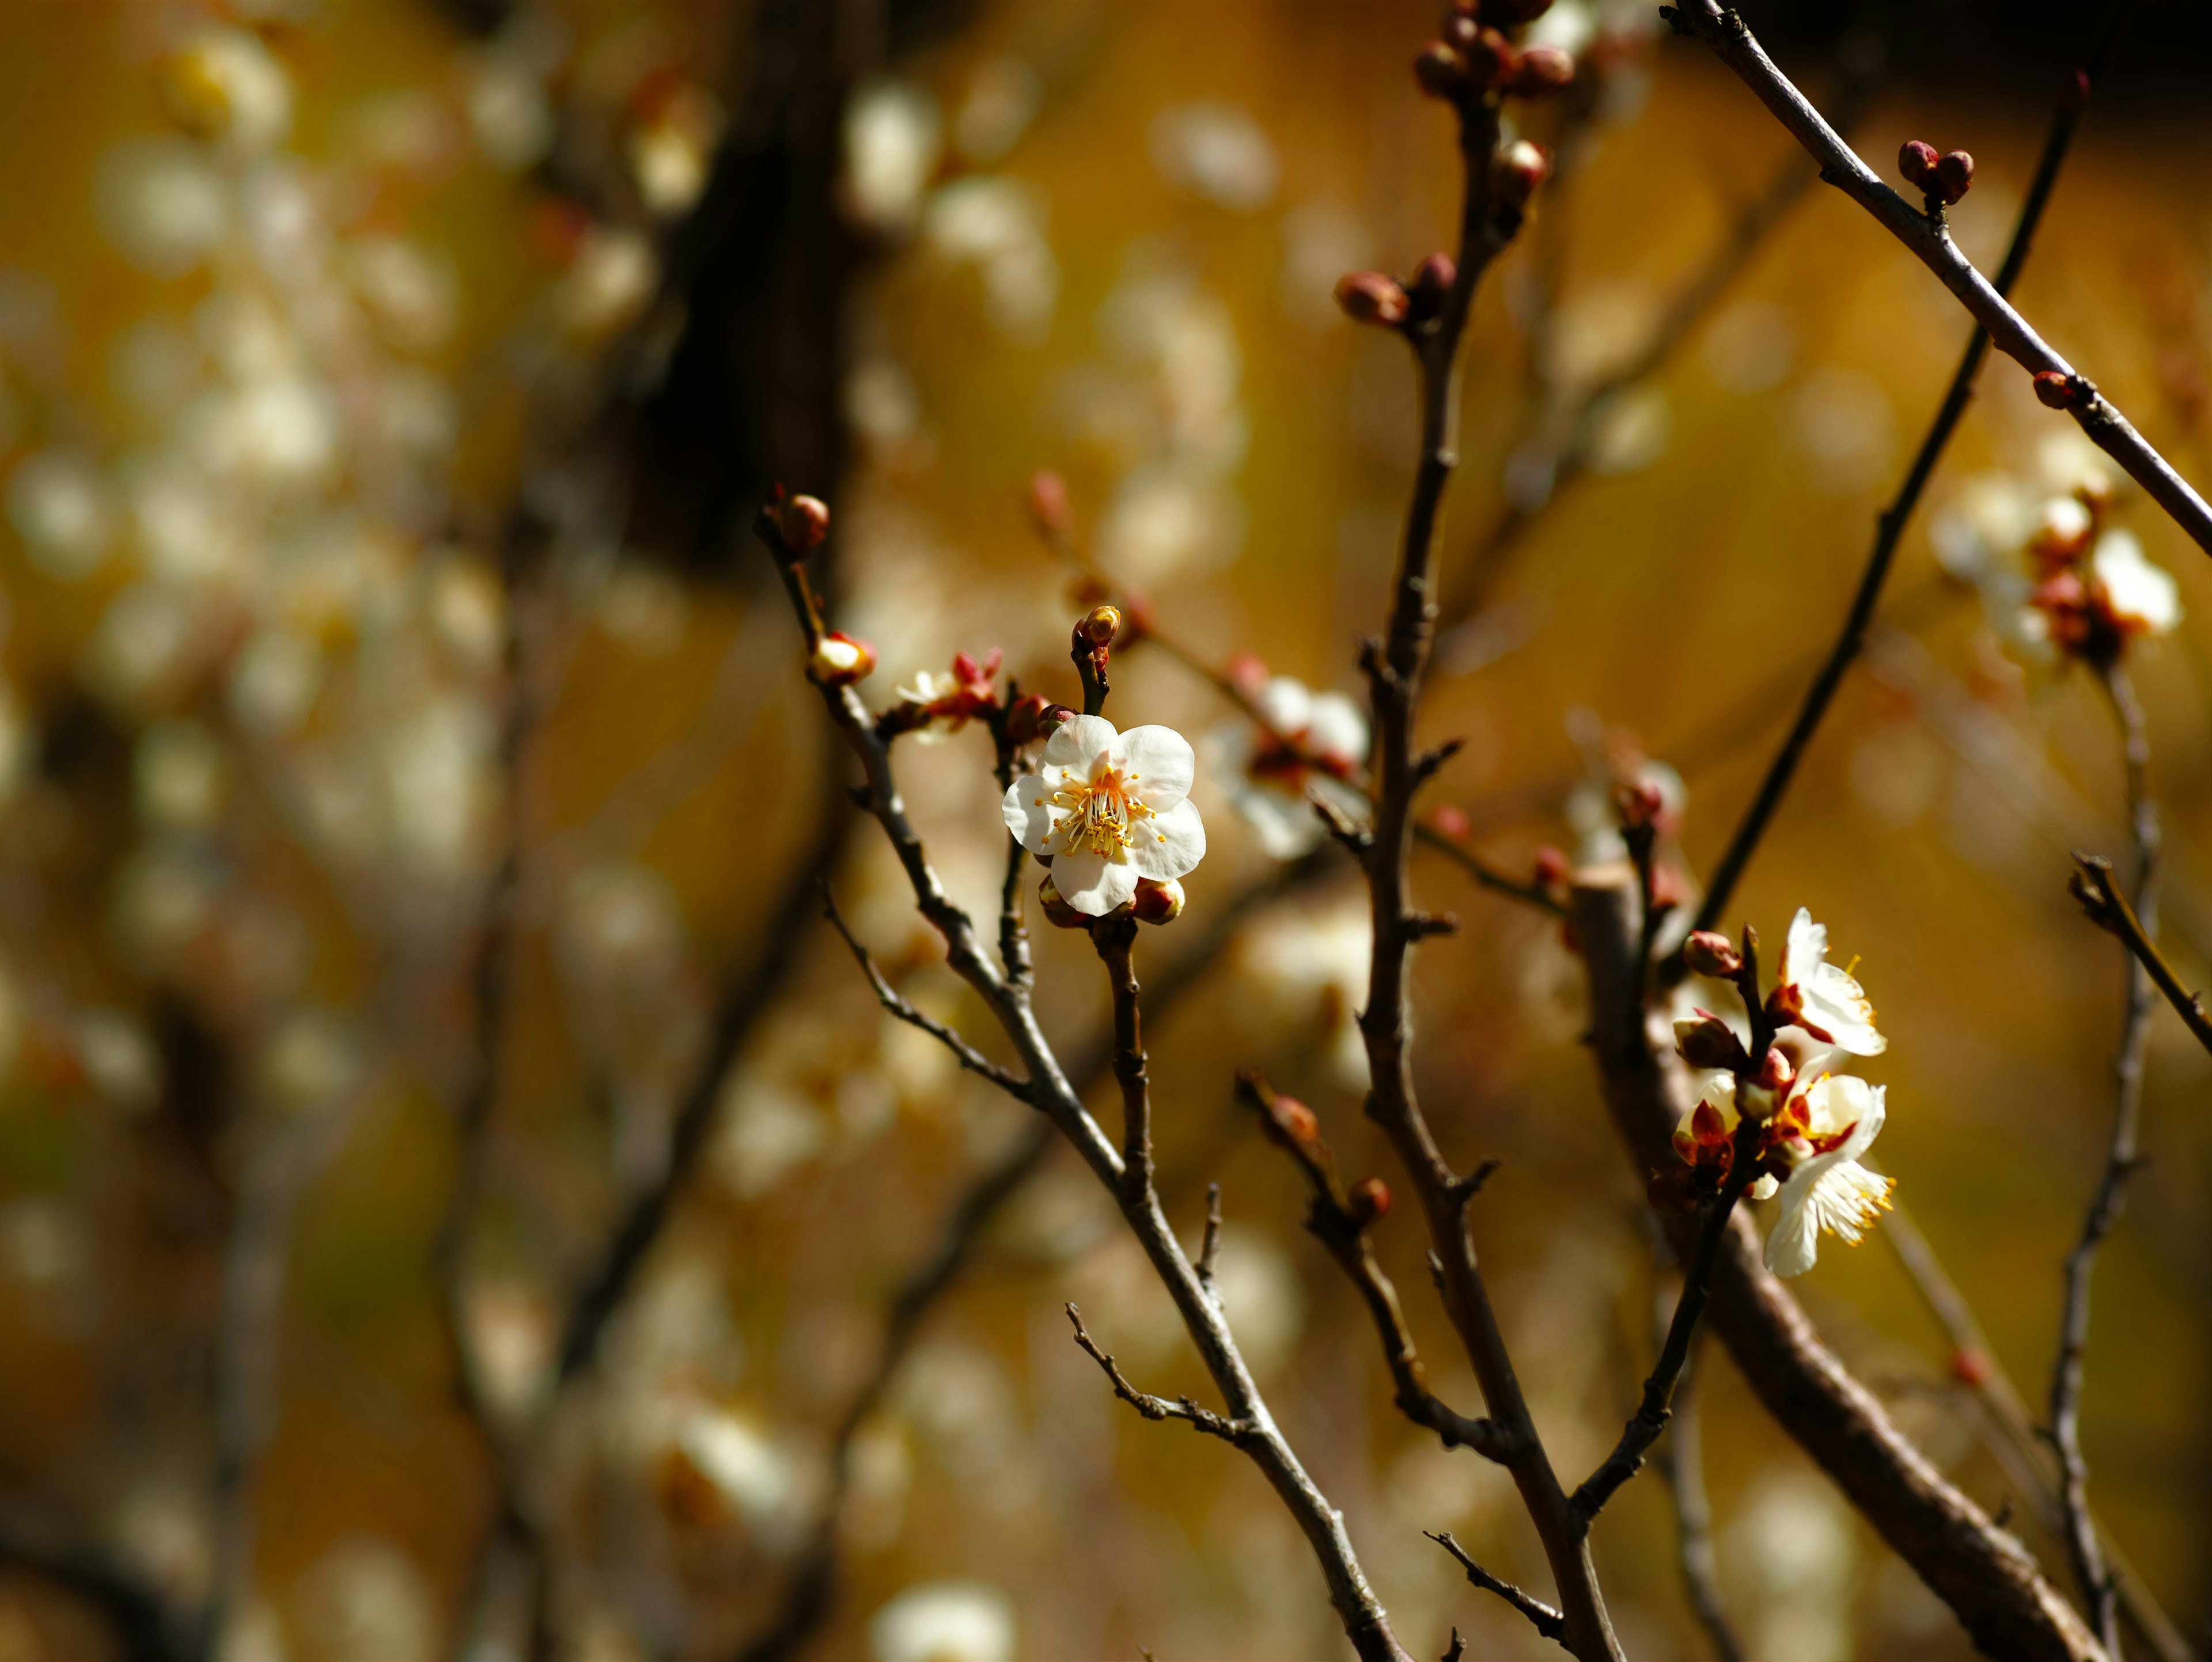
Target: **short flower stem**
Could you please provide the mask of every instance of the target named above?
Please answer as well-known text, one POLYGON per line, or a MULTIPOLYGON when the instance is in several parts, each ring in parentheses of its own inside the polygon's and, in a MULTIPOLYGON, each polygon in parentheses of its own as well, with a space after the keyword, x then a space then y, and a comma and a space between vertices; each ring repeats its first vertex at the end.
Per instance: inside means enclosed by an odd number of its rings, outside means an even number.
POLYGON ((1142 1040, 1139 999, 1139 987, 1133 971, 1133 943, 1138 926, 1133 918, 1124 916, 1099 919, 1090 929, 1094 947, 1107 969, 1112 996, 1114 1034, 1113 1068, 1121 1089, 1124 1115, 1122 1184, 1126 1197, 1140 1198, 1149 1191, 1153 1179, 1153 1156, 1149 1128, 1149 1082, 1142 1040))
POLYGON ((1571 1506, 1585 1525, 1595 1519, 1613 1495, 1640 1470, 1644 1454, 1666 1428, 1671 1397, 1689 1358, 1692 1338, 1710 1294, 1713 1273, 1736 1205, 1756 1174, 1753 1162, 1761 1123, 1746 1117, 1739 1123, 1730 1174, 1722 1194, 1709 1210, 1658 1361, 1644 1387, 1642 1400, 1612 1452, 1574 1493, 1571 1506))

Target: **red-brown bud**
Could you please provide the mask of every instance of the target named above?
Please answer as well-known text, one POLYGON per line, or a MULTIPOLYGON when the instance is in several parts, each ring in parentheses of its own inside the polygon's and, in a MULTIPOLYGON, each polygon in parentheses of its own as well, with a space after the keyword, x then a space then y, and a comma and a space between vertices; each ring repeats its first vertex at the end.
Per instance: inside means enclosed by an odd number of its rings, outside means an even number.
POLYGON ((1041 884, 1038 892, 1041 910, 1048 922, 1059 928, 1087 928, 1092 921, 1089 916, 1079 910, 1060 893, 1048 874, 1041 884))
POLYGON ((1453 841, 1462 840, 1471 833, 1472 825, 1466 813, 1456 807, 1446 805, 1435 809, 1429 816, 1429 825, 1437 833, 1453 841))
POLYGON ((1457 53, 1443 40, 1429 42, 1414 61, 1414 75, 1422 90, 1430 96, 1455 100, 1463 94, 1468 83, 1466 65, 1457 53))
POLYGON ((1524 99, 1539 99, 1557 93, 1573 82, 1576 64, 1570 54, 1559 47, 1539 44, 1521 50, 1504 83, 1504 91, 1524 99))
POLYGON ((1692 971, 1698 975, 1723 978, 1732 977, 1741 970, 1743 960, 1732 942, 1723 934, 1715 931, 1703 930, 1692 933, 1683 943, 1684 962, 1692 971))
POLYGON ((1474 86, 1486 88, 1501 85, 1513 75, 1519 60, 1519 53, 1503 33, 1495 27, 1485 27, 1478 28, 1463 52, 1468 81, 1474 86))
POLYGON ((1513 208, 1522 208, 1549 174, 1550 161, 1545 151, 1534 143, 1523 139, 1516 141, 1499 153, 1492 165, 1492 195, 1513 208))
POLYGON ((1616 807, 1623 828, 1638 830, 1654 825, 1664 810, 1664 797, 1658 786, 1647 781, 1617 786, 1615 793, 1616 807))
POLYGON ((1445 43, 1455 50, 1463 52, 1475 43, 1480 31, 1480 24, 1473 13, 1455 9, 1445 19, 1443 37, 1445 43))
POLYGON ((834 630, 821 636, 810 656, 809 674, 819 685, 841 686, 854 685, 872 673, 877 662, 872 649, 866 642, 834 630))
POLYGON ((1405 322, 1411 310, 1409 298, 1403 288, 1393 279, 1377 271, 1352 272, 1340 278, 1334 289, 1335 301, 1345 314, 1354 321, 1395 326, 1405 322))
POLYGON ((1422 320, 1437 315, 1457 277, 1455 263, 1449 254, 1435 252, 1422 261, 1407 286, 1410 316, 1422 320))
POLYGON ((1045 736, 1059 723, 1048 721, 1048 712, 1055 708, 1040 695, 1031 694, 1017 700, 1008 710, 1005 729, 1006 741, 1011 746, 1018 748, 1045 736))
POLYGON ((1285 1140, 1302 1147, 1310 1147, 1320 1140, 1320 1129, 1317 1118, 1308 1106, 1295 1098, 1278 1093, 1267 1106, 1268 1121, 1272 1129, 1285 1140))
POLYGON ((1162 925, 1171 922, 1180 916, 1185 906, 1185 892, 1180 882, 1173 880, 1159 882, 1139 878, 1131 904, 1133 914, 1139 922, 1154 925, 1162 925))
POLYGON ((2080 408, 2087 401, 2087 387, 2080 376, 2057 371, 2038 372, 2033 378, 2033 389, 2039 402, 2053 410, 2069 411, 2080 408))
POLYGON ((1796 1077, 1795 1067, 1789 1056, 1778 1047, 1770 1047, 1762 1061, 1761 1067, 1753 1083, 1765 1091, 1778 1093, 1787 1090, 1796 1077))
POLYGON ((1939 156, 1933 146, 1922 140, 1909 140, 1901 146, 1899 155, 1899 170, 1908 183, 1925 192, 1933 193, 1936 187, 1936 171, 1939 156))
POLYGON ((795 554, 806 554, 821 546, 828 536, 830 522, 830 510, 823 502, 808 495, 792 497, 781 509, 781 525, 786 545, 795 554))
POLYGON ((1348 1193, 1346 1211, 1357 1229, 1364 1230, 1389 1213, 1393 1197, 1389 1188, 1381 1178, 1370 1177, 1354 1185, 1348 1193))
POLYGON ((1990 1358, 1978 1348, 1962 1346, 1954 1350, 1948 1361, 1948 1370, 1953 1379, 1960 1383, 1978 1389, 1987 1384, 1993 1376, 1994 1369, 1990 1358))
POLYGON ((1120 609, 1109 604, 1102 604, 1093 607, 1076 625, 1075 635, 1082 642, 1095 648, 1110 645, 1121 627, 1122 618, 1120 609))
POLYGON ((1066 540, 1073 531, 1073 514, 1065 482, 1057 472, 1044 469, 1033 475, 1029 485, 1028 507, 1035 523, 1048 539, 1057 544, 1066 540))
POLYGON ((1974 163, 1971 155, 1962 150, 1955 150, 1942 155, 1937 163, 1936 170, 1936 186, 1932 193, 1939 196, 1946 204, 1955 204, 1966 194, 1971 186, 1974 173, 1974 163))
POLYGON ((1548 889, 1564 887, 1570 880, 1571 868, 1569 858, 1565 852, 1555 847, 1547 845, 1539 849, 1534 861, 1534 876, 1538 884, 1548 889))
POLYGON ((1684 1061, 1693 1068, 1738 1069, 1748 1065, 1749 1057, 1741 1040, 1721 1018, 1700 1009, 1694 1017, 1675 1022, 1676 1046, 1684 1061))
POLYGON ((2076 69, 2067 72, 2061 76, 2056 94, 2056 100, 2060 109, 2077 112, 2085 107, 2089 100, 2092 88, 2091 78, 2085 70, 2076 69))

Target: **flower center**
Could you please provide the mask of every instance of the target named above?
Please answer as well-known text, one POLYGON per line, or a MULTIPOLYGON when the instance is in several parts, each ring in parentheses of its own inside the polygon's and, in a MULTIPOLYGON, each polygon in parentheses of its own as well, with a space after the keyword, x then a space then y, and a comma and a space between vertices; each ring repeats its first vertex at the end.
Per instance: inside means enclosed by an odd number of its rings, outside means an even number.
POLYGON ((1052 805, 1067 811, 1055 829, 1066 852, 1092 852, 1115 861, 1125 860, 1136 823, 1155 816, 1134 792, 1139 776, 1133 773, 1126 777, 1103 760, 1089 784, 1064 783, 1051 794, 1052 805))

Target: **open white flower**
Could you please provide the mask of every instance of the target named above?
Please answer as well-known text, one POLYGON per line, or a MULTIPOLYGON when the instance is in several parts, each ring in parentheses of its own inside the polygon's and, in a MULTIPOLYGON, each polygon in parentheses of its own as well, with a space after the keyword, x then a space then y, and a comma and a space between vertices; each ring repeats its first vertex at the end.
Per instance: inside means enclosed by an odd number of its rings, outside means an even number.
POLYGON ((2181 611, 2176 579, 2147 558, 2140 542, 2129 531, 2113 530, 2099 538, 2090 560, 2091 570, 2116 621, 2124 631, 2160 635, 2169 632, 2179 620, 2181 611))
POLYGON ((1242 721, 1225 725, 1213 734, 1213 757, 1227 779, 1231 802, 1271 858, 1295 859, 1318 845, 1326 831, 1310 799, 1310 792, 1326 795, 1350 817, 1364 816, 1366 801, 1355 783, 1365 758, 1370 736, 1365 715, 1356 701, 1341 692, 1315 692, 1291 676, 1274 676, 1264 683, 1253 697, 1266 724, 1264 730, 1242 721))
POLYGON ((1055 730, 1045 746, 1040 772, 1015 780, 1003 800, 1007 826, 1028 850, 1048 858, 1054 887, 1077 911, 1102 917, 1131 899, 1140 877, 1164 882, 1181 878, 1198 865, 1206 851, 1204 828, 1197 810, 1187 799, 1195 769, 1192 746, 1179 733, 1163 726, 1144 726, 1121 734, 1103 716, 1077 715, 1055 730))
POLYGON ((1785 1145, 1794 1163, 1780 1192, 1779 1216, 1765 1243, 1765 1260, 1771 1271, 1784 1278, 1801 1275, 1814 1265, 1820 1233, 1832 1233, 1856 1245, 1888 1202, 1892 1180, 1869 1171, 1857 1160, 1881 1130, 1885 1117, 1885 1090, 1850 1075, 1823 1075, 1789 1105, 1802 1120, 1785 1145))
POLYGON ((1828 946, 1826 928, 1814 922, 1808 909, 1801 907, 1791 922, 1787 937, 1778 985, 1769 1006, 1778 1022, 1795 1026, 1838 1050, 1864 1056, 1882 1054, 1888 1041, 1875 1028, 1875 1013, 1859 984, 1850 974, 1826 961, 1828 946))

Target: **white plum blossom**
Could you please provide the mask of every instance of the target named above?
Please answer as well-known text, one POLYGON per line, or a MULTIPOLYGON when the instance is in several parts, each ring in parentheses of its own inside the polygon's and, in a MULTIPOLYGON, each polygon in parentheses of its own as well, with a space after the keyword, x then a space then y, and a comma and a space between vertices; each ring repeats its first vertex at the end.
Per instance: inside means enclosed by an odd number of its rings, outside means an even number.
POLYGON ((1278 860, 1295 859, 1317 846, 1325 831, 1309 794, 1324 795, 1349 816, 1364 815, 1366 801, 1353 782, 1364 764, 1370 742, 1366 716, 1355 700, 1340 692, 1315 692, 1289 675, 1267 679, 1252 697, 1264 728, 1237 721, 1217 729, 1212 740, 1234 807, 1253 830, 1266 854, 1278 860))
POLYGON ((1867 1170, 1858 1160, 1878 1135, 1886 1118, 1885 1087, 1871 1086, 1854 1076, 1823 1075, 1791 1102, 1791 1133, 1781 1145, 1791 1170, 1780 1191, 1778 1218, 1769 1235, 1764 1257, 1768 1268, 1779 1277, 1796 1277, 1814 1265, 1820 1234, 1831 1233, 1856 1245, 1882 1209, 1887 1209, 1892 1180, 1867 1170))
POLYGON ((870 1649, 877 1662, 1010 1662, 1016 1647, 1017 1629, 1012 1603, 999 1588, 977 1581, 943 1581, 910 1587, 878 1610, 869 1622, 870 1649))
POLYGON ((1103 716, 1078 715, 1056 729, 1046 744, 1039 772, 1014 781, 1002 805, 1007 826, 1028 850, 1048 858, 1054 887, 1075 910, 1091 916, 1104 916, 1131 899, 1141 877, 1162 883, 1181 878, 1199 865, 1206 849, 1203 824, 1188 795, 1194 774, 1194 753, 1182 735, 1164 726, 1144 726, 1121 734, 1103 716))
POLYGON ((1778 1020, 1798 1026, 1826 1044, 1862 1057, 1880 1055, 1887 1049, 1887 1039, 1876 1030, 1875 1010, 1857 982, 1847 971, 1826 962, 1827 929, 1812 920, 1808 909, 1801 907, 1790 925, 1778 989, 1770 1002, 1778 1020))
POLYGON ((2148 559, 2137 538, 2124 530, 2114 530, 2099 538, 2090 561, 2091 571, 2108 607, 2124 629, 2158 636, 2170 631, 2181 618, 2178 584, 2172 575, 2148 559))

